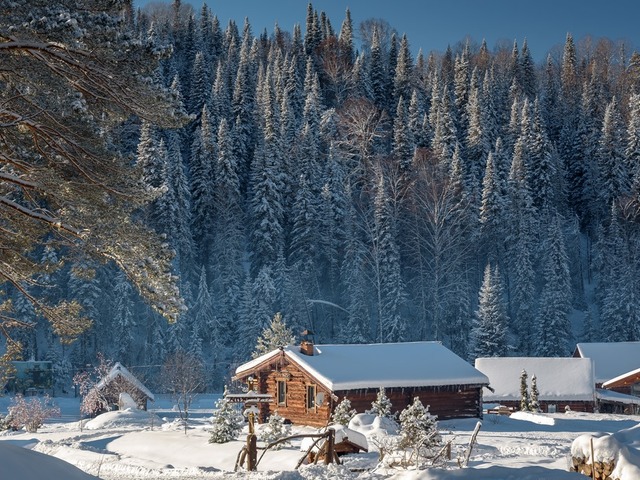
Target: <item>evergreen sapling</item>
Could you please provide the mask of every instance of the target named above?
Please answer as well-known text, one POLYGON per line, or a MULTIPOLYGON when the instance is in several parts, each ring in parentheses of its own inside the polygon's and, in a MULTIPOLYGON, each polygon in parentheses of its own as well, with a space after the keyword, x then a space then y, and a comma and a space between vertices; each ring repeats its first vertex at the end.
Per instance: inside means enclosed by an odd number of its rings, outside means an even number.
MULTIPOLYGON (((284 418, 279 415, 277 411, 269 417, 268 422, 261 430, 259 435, 259 439, 267 444, 288 436, 290 432, 290 428, 285 423, 284 418)), ((278 449, 282 448, 287 442, 284 442, 272 447, 278 449)))
POLYGON ((400 437, 399 446, 402 448, 407 448, 416 449, 415 454, 425 454, 441 445, 442 441, 437 428, 437 416, 429 414, 429 406, 425 407, 417 396, 412 403, 401 412, 399 417, 400 423, 400 437))
POLYGON ((336 407, 332 415, 331 419, 334 424, 339 424, 344 426, 348 426, 349 422, 357 414, 356 410, 351 408, 351 403, 349 399, 345 397, 336 407))
POLYGON ((244 423, 243 418, 226 396, 216 402, 216 408, 213 419, 210 439, 208 443, 225 443, 235 439, 241 431, 244 423))

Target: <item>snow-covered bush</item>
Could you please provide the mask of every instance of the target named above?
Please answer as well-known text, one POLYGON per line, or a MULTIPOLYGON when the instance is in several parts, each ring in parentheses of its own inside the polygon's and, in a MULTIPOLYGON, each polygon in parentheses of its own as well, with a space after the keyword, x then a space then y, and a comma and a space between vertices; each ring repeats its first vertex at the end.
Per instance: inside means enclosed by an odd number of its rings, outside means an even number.
POLYGON ((46 419, 54 417, 60 416, 60 408, 52 402, 51 398, 47 396, 43 398, 35 397, 30 397, 27 399, 21 395, 16 395, 9 407, 10 418, 9 424, 12 428, 17 429, 25 428, 27 432, 34 433, 41 427, 46 419))
POLYGON ((356 414, 356 410, 351 408, 351 403, 349 399, 345 397, 336 407, 333 413, 331 418, 333 423, 342 425, 347 426, 351 420, 356 414))
POLYGON ((380 387, 379 391, 378 391, 376 400, 372 404, 372 408, 366 413, 370 413, 380 417, 393 418, 396 416, 391 413, 392 405, 390 399, 386 395, 384 387, 380 387))
MULTIPOLYGON (((285 426, 284 418, 279 415, 276 410, 269 418, 267 424, 263 426, 259 433, 259 439, 266 443, 270 443, 287 436, 290 434, 290 429, 286 424, 285 426)), ((282 443, 275 446, 274 448, 278 449, 285 445, 282 443)))
POLYGON ((211 436, 208 443, 225 443, 235 439, 242 429, 244 423, 244 419, 241 414, 227 398, 225 397, 217 401, 212 423, 211 436))
POLYGON ((429 408, 424 406, 418 397, 415 397, 413 403, 407 407, 401 412, 399 417, 400 423, 400 439, 399 446, 402 448, 418 449, 425 453, 441 445, 442 441, 437 428, 437 416, 429 414, 429 408))

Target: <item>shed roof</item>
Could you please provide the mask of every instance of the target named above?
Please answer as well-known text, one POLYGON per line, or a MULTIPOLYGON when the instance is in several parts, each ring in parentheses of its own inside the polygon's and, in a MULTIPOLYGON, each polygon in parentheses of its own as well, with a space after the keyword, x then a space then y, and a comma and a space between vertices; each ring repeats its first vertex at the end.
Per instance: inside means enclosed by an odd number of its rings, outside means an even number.
POLYGON ((576 352, 581 358, 592 358, 594 365, 596 383, 603 383, 627 373, 640 368, 640 342, 611 342, 607 343, 577 343, 576 352))
POLYGON ((491 386, 495 392, 484 391, 484 400, 489 402, 512 401, 519 401, 521 397, 520 390, 520 377, 523 370, 527 372, 530 384, 532 375, 536 376, 539 393, 539 400, 550 401, 594 401, 595 386, 591 359, 575 358, 507 357, 476 358, 475 367, 489 377, 491 386))
MULTIPOLYGON (((297 346, 287 346, 282 349, 283 354, 291 361, 310 374, 319 382, 331 391, 336 391, 369 388, 379 388, 457 385, 485 385, 489 383, 489 379, 470 364, 438 342, 410 342, 406 343, 321 345, 314 345, 314 356, 303 355, 297 346)), ((259 369, 260 365, 279 354, 281 350, 275 350, 240 366, 236 370, 236 376, 243 377, 259 369)))
POLYGON ((602 386, 607 389, 614 388, 626 387, 640 382, 640 368, 630 371, 609 380, 603 383, 602 386))
POLYGON ((107 375, 100 380, 96 387, 99 391, 101 389, 119 376, 125 379, 146 395, 150 400, 154 401, 155 399, 154 395, 125 367, 120 362, 116 362, 107 375))

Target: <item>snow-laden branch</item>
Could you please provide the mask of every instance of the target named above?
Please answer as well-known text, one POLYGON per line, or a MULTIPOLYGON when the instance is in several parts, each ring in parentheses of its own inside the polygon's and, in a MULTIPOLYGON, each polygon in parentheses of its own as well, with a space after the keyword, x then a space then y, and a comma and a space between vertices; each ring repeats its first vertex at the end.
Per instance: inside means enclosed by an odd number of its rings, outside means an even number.
POLYGON ((59 219, 43 213, 37 212, 3 196, 0 196, 0 205, 3 205, 17 211, 22 214, 28 217, 45 223, 53 227, 67 232, 79 237, 84 237, 89 232, 80 230, 64 223, 59 219))

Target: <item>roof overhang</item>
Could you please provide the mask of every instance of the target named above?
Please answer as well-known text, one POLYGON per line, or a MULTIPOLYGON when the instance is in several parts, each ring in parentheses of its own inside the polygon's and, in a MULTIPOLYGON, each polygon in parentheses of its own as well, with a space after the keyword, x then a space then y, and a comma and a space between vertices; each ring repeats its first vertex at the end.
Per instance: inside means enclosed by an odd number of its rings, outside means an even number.
POLYGON ((640 382, 640 368, 628 372, 602 383, 602 387, 609 389, 614 388, 627 387, 640 382))

